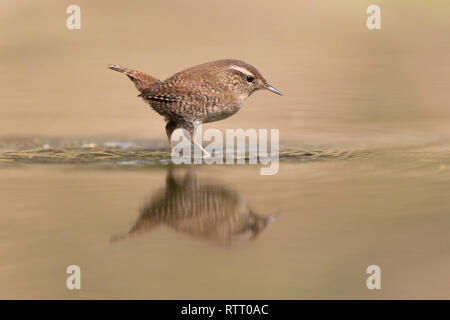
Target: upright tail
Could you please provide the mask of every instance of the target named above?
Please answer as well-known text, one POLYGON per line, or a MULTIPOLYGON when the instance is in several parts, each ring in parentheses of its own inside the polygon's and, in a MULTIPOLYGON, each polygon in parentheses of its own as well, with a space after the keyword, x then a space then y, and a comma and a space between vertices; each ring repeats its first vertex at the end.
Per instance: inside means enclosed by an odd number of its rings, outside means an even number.
POLYGON ((149 75, 142 72, 123 67, 117 65, 109 64, 108 67, 109 69, 123 73, 129 77, 132 80, 136 87, 141 93, 150 88, 156 83, 161 81, 149 75))

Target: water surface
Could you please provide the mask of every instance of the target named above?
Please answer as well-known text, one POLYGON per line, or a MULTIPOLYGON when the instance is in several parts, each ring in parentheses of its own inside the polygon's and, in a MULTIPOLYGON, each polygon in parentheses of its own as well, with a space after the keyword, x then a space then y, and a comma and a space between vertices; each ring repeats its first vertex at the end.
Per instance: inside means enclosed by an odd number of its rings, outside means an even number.
POLYGON ((57 165, 36 160, 4 162, 0 169, 0 222, 2 226, 2 262, 0 272, 1 298, 153 298, 157 299, 210 298, 432 298, 448 297, 448 267, 450 260, 448 233, 450 226, 450 179, 449 145, 440 145, 404 149, 378 151, 343 159, 329 157, 307 161, 281 161, 279 173, 273 176, 260 176, 257 166, 172 166, 165 164, 114 164, 70 163, 57 165), (74 292, 65 289, 65 268, 72 264, 80 265, 82 272, 82 291, 74 292), (382 291, 374 292, 366 288, 366 267, 373 264, 382 267, 382 291))

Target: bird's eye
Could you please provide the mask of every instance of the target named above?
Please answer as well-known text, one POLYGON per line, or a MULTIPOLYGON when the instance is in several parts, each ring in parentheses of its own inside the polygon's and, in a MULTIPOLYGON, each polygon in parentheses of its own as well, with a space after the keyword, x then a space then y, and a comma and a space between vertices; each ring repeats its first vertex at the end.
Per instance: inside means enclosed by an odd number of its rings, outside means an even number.
POLYGON ((248 76, 246 78, 247 82, 251 83, 254 79, 254 77, 250 75, 246 75, 248 76))

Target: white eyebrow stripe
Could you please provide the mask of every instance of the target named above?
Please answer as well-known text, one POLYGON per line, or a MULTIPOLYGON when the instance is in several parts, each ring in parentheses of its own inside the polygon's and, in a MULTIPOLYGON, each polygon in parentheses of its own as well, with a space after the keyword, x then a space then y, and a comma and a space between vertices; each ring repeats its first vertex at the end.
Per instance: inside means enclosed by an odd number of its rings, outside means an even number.
POLYGON ((230 66, 230 69, 233 69, 238 71, 246 75, 248 75, 254 77, 254 75, 249 71, 245 68, 234 65, 230 66))

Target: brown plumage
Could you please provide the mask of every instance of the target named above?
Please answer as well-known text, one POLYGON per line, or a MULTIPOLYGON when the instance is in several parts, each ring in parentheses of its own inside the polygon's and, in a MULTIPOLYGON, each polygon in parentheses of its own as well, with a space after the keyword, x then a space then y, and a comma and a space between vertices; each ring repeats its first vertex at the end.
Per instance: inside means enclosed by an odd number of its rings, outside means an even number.
POLYGON ((166 121, 166 131, 171 149, 172 149, 171 136, 175 129, 182 128, 188 131, 193 143, 206 152, 203 148, 194 141, 194 121, 200 121, 205 123, 224 119, 236 113, 242 106, 245 100, 254 92, 260 89, 266 89, 281 95, 279 91, 270 85, 266 81, 256 68, 242 61, 229 59, 215 61, 195 66, 177 73, 163 81, 157 79, 142 72, 114 65, 109 65, 110 69, 126 74, 134 83, 137 89, 141 92, 139 96, 153 108, 156 112, 165 117, 166 121))

